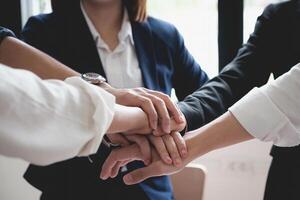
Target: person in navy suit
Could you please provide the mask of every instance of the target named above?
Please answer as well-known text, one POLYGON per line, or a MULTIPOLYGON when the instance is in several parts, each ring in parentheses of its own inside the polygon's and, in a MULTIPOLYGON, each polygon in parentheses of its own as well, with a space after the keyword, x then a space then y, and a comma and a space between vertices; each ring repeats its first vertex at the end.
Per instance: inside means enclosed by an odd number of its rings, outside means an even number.
MULTIPOLYGON (((56 2, 52 13, 38 15, 30 18, 22 31, 22 37, 24 41, 41 50, 81 73, 94 72, 101 74, 107 79, 109 84, 117 88, 136 88, 140 91, 143 87, 170 95, 174 87, 178 99, 182 100, 205 83, 209 78, 186 49, 183 38, 175 27, 168 23, 152 17, 146 17, 144 13, 146 0, 61 0, 56 2)), ((173 199, 172 189, 169 178, 165 176, 150 179, 138 185, 126 186, 121 179, 126 172, 143 166, 142 162, 135 162, 122 169, 122 173, 111 179, 103 180, 99 178, 101 166, 110 152, 105 146, 101 146, 98 153, 90 157, 92 162, 85 158, 76 158, 44 167, 30 166, 24 176, 29 183, 42 191, 41 199, 90 199, 103 199, 108 200, 121 199, 154 199, 173 199)), ((157 141, 157 138, 148 138, 151 143, 159 148, 174 142, 170 136, 157 141)), ((176 163, 176 156, 170 155, 171 163, 176 163)), ((83 106, 89 107, 83 101, 83 106)))

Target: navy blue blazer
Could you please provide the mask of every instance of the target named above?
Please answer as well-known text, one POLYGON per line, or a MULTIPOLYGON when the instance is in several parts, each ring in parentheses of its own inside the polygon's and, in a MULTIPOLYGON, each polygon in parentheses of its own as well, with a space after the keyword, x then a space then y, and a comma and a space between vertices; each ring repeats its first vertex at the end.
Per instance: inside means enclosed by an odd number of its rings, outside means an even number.
MULTIPOLYGON (((144 85, 147 88, 159 91, 169 95, 171 94, 171 90, 173 87, 179 100, 183 100, 186 96, 202 86, 208 79, 206 74, 195 61, 186 48, 182 37, 173 25, 157 19, 149 17, 147 21, 143 23, 132 22, 133 36, 137 55, 142 74, 144 85)), ((106 148, 100 147, 98 153, 92 156, 94 161, 93 165, 85 158, 76 158, 66 161, 45 167, 30 166, 25 175, 26 179, 45 194, 56 193, 60 196, 66 199, 95 199, 100 197, 104 199, 118 199, 122 198, 145 199, 173 199, 172 190, 169 179, 166 177, 151 178, 140 184, 135 186, 125 186, 122 181, 122 174, 114 180, 102 181, 98 178, 101 165, 109 153, 106 148), (137 197, 139 193, 145 197, 137 197), (72 191, 67 194, 68 189, 72 191), (119 192, 110 192, 113 190, 119 192)), ((81 73, 90 72, 96 72, 105 76, 101 61, 99 57, 95 43, 83 16, 78 2, 67 9, 64 13, 56 12, 31 17, 23 30, 22 35, 24 41, 41 50, 55 58, 68 66, 81 73)), ((131 164, 129 168, 137 168, 141 163, 131 164)))

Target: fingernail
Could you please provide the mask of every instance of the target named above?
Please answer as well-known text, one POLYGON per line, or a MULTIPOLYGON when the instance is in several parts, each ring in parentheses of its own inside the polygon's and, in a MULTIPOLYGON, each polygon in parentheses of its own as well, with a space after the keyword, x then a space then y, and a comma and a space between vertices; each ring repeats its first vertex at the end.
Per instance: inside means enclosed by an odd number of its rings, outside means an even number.
POLYGON ((153 129, 156 130, 157 128, 157 121, 155 121, 157 120, 153 121, 153 129))
POLYGON ((187 156, 187 151, 186 150, 182 150, 181 152, 184 157, 187 156))
POLYGON ((100 179, 105 180, 105 177, 102 175, 100 175, 100 179))
POLYGON ((180 165, 181 163, 181 161, 178 157, 176 160, 175 158, 175 163, 176 165, 180 165))
POLYGON ((165 132, 169 134, 170 132, 170 126, 165 126, 164 129, 165 132))
POLYGON ((171 158, 167 156, 165 159, 167 163, 172 163, 172 159, 171 158))

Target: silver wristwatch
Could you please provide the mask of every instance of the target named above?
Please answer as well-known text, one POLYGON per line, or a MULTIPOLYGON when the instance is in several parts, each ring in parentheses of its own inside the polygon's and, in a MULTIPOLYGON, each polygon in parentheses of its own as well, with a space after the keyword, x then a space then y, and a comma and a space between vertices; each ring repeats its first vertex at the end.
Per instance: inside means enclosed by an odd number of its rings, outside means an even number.
MULTIPOLYGON (((88 82, 89 83, 96 85, 99 85, 107 81, 106 80, 103 76, 100 76, 102 75, 96 73, 90 72, 91 73, 86 73, 81 75, 82 79, 88 82)), ((119 144, 115 144, 111 142, 107 136, 104 136, 102 142, 103 144, 109 148, 113 148, 120 147, 120 145, 119 144)))
POLYGON ((81 75, 82 79, 92 84, 96 85, 100 85, 102 83, 106 82, 106 79, 102 76, 101 75, 96 73, 91 72, 89 73, 85 73, 81 75))

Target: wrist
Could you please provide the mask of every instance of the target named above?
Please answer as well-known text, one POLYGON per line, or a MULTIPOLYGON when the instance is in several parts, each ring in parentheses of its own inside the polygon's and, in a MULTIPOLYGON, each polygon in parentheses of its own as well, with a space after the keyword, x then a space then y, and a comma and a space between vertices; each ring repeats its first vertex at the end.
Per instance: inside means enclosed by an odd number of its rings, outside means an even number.
POLYGON ((100 84, 99 83, 99 87, 100 87, 110 93, 114 95, 114 90, 117 90, 108 84, 109 83, 104 82, 100 84))
POLYGON ((148 131, 149 127, 147 115, 145 113, 142 109, 135 107, 130 107, 131 111, 131 120, 129 120, 129 130, 126 131, 130 132, 134 132, 138 131, 138 133, 150 132, 148 131))
POLYGON ((185 139, 188 151, 188 159, 192 161, 193 160, 213 150, 213 147, 209 141, 209 136, 211 135, 206 135, 203 127, 194 131, 189 132, 184 136, 184 140, 185 139))

